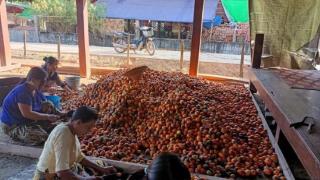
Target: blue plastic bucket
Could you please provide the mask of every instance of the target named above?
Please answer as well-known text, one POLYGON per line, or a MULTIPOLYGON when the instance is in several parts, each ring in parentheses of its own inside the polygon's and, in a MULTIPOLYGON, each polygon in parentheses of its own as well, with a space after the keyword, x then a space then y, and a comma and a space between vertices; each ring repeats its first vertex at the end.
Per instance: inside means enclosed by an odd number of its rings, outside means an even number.
POLYGON ((54 105, 56 108, 60 110, 61 109, 61 105, 60 100, 61 102, 61 97, 56 95, 48 95, 50 96, 45 96, 47 100, 51 101, 54 105))

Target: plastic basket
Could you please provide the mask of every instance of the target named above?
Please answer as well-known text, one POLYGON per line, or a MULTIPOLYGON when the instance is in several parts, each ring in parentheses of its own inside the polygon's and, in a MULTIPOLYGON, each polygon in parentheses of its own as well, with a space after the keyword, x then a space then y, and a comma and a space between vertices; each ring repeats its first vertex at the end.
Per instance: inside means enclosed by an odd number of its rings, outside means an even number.
POLYGON ((71 89, 78 90, 79 90, 80 86, 80 76, 67 76, 69 77, 65 77, 65 80, 68 85, 71 89))

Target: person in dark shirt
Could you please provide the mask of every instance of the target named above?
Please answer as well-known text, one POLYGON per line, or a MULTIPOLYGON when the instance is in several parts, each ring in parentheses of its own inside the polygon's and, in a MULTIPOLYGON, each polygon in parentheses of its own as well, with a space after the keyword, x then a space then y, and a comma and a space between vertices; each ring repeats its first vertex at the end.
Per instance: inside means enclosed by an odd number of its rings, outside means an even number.
POLYGON ((128 177, 128 180, 181 180, 191 180, 191 175, 187 167, 185 166, 177 155, 169 152, 163 152, 157 156, 148 167, 143 170, 140 170, 136 172, 128 177))
POLYGON ((28 73, 27 77, 24 82, 21 83, 14 88, 9 93, 5 98, 3 102, 3 106, 2 111, 0 115, 1 124, 0 125, 4 133, 10 136, 13 140, 32 145, 38 145, 44 142, 47 138, 50 124, 57 121, 60 117, 56 115, 44 113, 39 112, 41 108, 42 101, 45 100, 43 96, 39 90, 42 88, 46 81, 47 77, 47 72, 39 67, 32 67, 28 73))
POLYGON ((55 85, 59 86, 63 88, 68 91, 71 91, 70 87, 68 87, 68 86, 65 82, 61 80, 57 72, 58 64, 59 64, 59 60, 54 57, 50 56, 46 57, 45 57, 42 59, 46 62, 45 63, 42 67, 48 74, 47 84, 46 82, 45 87, 45 88, 49 88, 55 85))

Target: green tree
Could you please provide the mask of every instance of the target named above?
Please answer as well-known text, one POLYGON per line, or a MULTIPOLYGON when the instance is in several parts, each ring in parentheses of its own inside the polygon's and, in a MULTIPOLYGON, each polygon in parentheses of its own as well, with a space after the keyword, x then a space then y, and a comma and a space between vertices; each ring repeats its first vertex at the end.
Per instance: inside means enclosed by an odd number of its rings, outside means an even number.
MULTIPOLYGON (((50 17, 59 22, 54 22, 59 26, 75 26, 77 22, 76 21, 76 1, 74 0, 33 0, 30 4, 30 5, 32 9, 37 15, 45 17, 50 17)), ((98 31, 99 29, 103 24, 103 19, 105 12, 105 8, 102 6, 97 4, 93 4, 90 0, 88 0, 89 4, 88 3, 89 27, 89 31, 92 32, 98 31)))

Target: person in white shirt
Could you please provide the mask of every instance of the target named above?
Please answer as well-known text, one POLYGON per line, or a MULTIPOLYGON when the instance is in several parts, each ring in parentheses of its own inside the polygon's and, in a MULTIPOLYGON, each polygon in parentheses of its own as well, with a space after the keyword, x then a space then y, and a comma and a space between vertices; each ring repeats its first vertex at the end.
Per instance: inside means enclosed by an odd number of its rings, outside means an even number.
POLYGON ((78 136, 82 136, 86 134, 94 127, 98 117, 96 110, 86 106, 82 106, 77 109, 73 114, 70 122, 66 123, 62 123, 55 127, 49 136, 45 144, 37 165, 35 174, 33 180, 50 179, 67 179, 65 180, 82 179, 90 180, 93 179, 99 179, 99 177, 92 176, 86 177, 80 175, 76 173, 75 169, 77 163, 80 163, 82 166, 90 168, 99 173, 104 174, 109 174, 115 172, 115 168, 111 167, 102 167, 88 160, 85 156, 81 151, 78 136))

